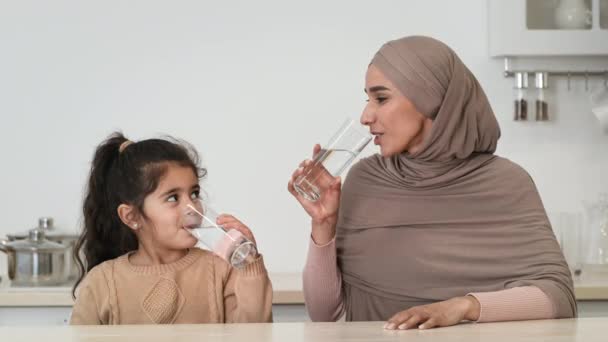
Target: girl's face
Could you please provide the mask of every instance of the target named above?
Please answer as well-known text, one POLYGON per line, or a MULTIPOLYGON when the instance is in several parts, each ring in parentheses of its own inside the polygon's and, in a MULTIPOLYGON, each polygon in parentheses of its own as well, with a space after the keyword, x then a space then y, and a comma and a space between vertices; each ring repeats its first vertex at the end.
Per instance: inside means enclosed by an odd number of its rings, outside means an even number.
POLYGON ((160 181, 156 190, 145 198, 143 208, 146 218, 142 220, 143 228, 138 230, 138 238, 145 243, 153 244, 154 248, 162 250, 181 250, 194 247, 197 241, 184 227, 183 213, 187 210, 187 204, 200 208, 200 188, 197 177, 191 168, 170 163, 164 176, 160 181))
POLYGON ((406 98, 382 72, 375 65, 370 65, 366 74, 365 91, 368 96, 368 103, 365 107, 360 119, 361 124, 369 126, 371 133, 375 136, 374 143, 380 146, 382 156, 386 157, 404 152, 414 153, 420 150, 424 139, 430 131, 432 124, 432 120, 426 117, 417 110, 410 100, 406 98))

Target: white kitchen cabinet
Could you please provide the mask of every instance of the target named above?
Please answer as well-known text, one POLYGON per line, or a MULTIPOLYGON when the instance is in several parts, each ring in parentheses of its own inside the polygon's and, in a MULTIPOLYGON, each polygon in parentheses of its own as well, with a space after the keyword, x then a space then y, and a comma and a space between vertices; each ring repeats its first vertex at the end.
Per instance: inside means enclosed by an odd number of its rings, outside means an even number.
POLYGON ((64 325, 68 324, 72 307, 0 307, 0 326, 20 326, 29 325, 33 326, 64 325))
POLYGON ((589 56, 608 55, 608 0, 487 0, 488 9, 489 49, 490 55, 494 57, 513 56, 589 56))

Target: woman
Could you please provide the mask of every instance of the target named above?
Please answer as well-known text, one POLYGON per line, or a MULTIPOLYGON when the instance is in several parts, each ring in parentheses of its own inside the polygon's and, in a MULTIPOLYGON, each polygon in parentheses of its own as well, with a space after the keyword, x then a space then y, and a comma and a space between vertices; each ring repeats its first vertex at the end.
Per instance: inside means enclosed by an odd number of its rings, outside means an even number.
POLYGON ((365 90, 369 99, 361 117, 361 123, 368 126, 382 153, 361 160, 352 167, 342 189, 339 177, 317 202, 307 201, 293 189, 293 182, 311 161, 305 161, 293 174, 288 189, 312 218, 311 244, 304 272, 304 289, 306 304, 311 318, 316 321, 333 321, 345 314, 348 321, 371 320, 387 320, 386 329, 429 328, 452 325, 464 320, 480 322, 575 317, 576 305, 570 272, 553 234, 540 198, 531 177, 521 167, 506 159, 493 155, 501 132, 490 105, 479 83, 454 52, 446 45, 432 38, 415 36, 388 42, 375 55, 367 70, 365 90))

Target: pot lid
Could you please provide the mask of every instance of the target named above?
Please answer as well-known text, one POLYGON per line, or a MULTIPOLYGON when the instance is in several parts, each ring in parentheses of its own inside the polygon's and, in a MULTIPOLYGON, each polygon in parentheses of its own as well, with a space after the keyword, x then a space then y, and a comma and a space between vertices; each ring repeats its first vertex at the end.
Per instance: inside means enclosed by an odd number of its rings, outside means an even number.
POLYGON ((64 252, 68 247, 62 244, 56 243, 46 239, 44 229, 35 228, 29 231, 28 237, 25 239, 21 239, 9 242, 2 242, 4 247, 9 250, 20 251, 43 252, 52 252, 59 251, 64 252))
MULTIPOLYGON (((52 217, 40 217, 38 221, 38 225, 37 229, 41 229, 45 231, 45 236, 52 239, 59 240, 78 240, 78 234, 65 232, 59 230, 54 226, 54 222, 52 217)), ((29 231, 25 233, 11 234, 7 234, 7 238, 12 241, 12 240, 27 239, 29 235, 29 231)))

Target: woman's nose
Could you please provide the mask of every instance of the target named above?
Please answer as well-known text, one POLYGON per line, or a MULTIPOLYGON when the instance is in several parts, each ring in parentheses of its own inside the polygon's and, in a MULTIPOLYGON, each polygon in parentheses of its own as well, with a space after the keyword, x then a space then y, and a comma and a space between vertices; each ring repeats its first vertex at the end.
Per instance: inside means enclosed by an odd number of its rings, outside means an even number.
POLYGON ((373 117, 374 117, 372 108, 370 108, 369 102, 362 111, 360 118, 360 123, 363 125, 371 125, 372 122, 373 124, 373 117))

